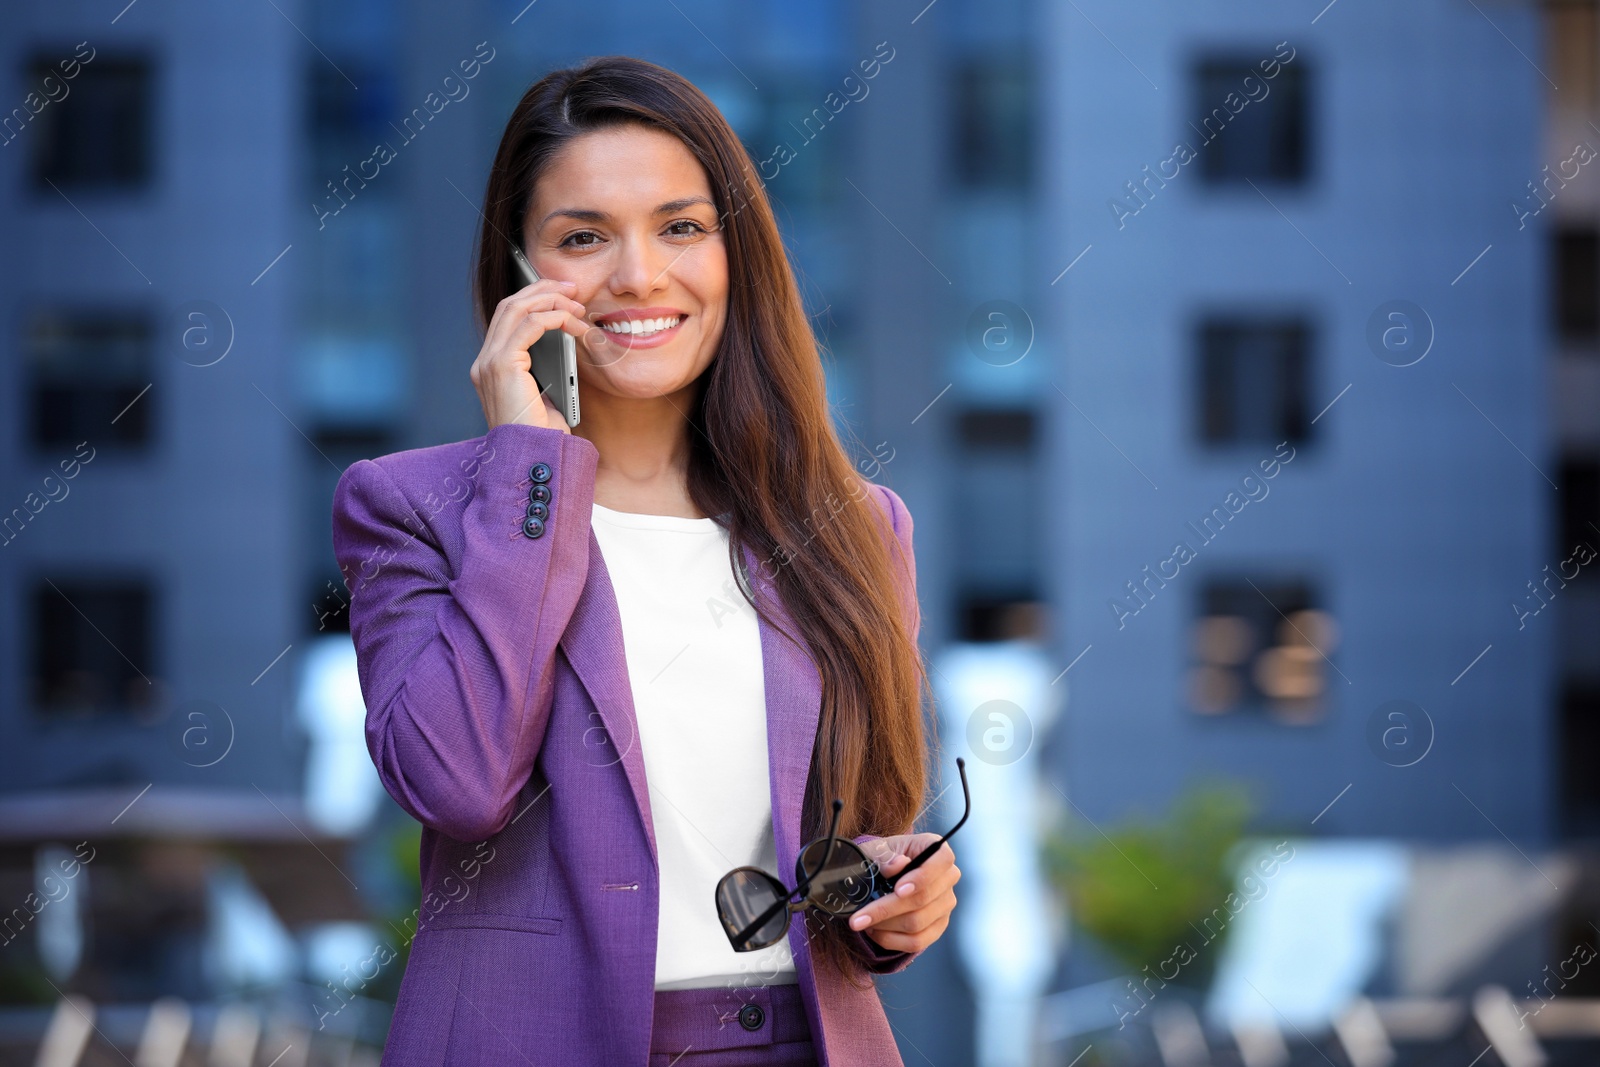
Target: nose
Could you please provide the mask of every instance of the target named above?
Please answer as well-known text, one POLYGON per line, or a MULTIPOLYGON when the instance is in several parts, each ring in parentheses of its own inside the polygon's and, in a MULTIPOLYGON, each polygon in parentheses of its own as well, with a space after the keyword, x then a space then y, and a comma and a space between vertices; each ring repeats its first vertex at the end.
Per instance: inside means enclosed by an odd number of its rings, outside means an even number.
POLYGON ((631 295, 642 300, 654 293, 666 289, 673 260, 672 250, 663 248, 648 235, 632 235, 619 242, 620 246, 609 286, 614 293, 631 295))

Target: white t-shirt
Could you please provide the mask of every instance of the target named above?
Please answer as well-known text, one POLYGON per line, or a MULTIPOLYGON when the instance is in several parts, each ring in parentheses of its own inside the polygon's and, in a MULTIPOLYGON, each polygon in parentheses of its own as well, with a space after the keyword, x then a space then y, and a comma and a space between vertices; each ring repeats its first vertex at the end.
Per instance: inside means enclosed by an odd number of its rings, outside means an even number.
POLYGON ((715 908, 715 886, 730 869, 754 865, 787 881, 776 865, 771 806, 763 662, 757 615, 740 592, 729 556, 727 534, 714 520, 620 512, 595 503, 591 521, 617 598, 659 860, 660 890, 655 989, 716 987, 732 981, 783 984, 798 981, 787 940, 745 954, 733 951, 715 908))

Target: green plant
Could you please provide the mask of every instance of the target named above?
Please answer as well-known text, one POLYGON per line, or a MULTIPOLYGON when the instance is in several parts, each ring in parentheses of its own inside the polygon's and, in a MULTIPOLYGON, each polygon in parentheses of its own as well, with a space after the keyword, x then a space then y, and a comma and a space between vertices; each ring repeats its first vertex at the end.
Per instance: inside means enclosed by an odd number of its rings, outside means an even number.
POLYGON ((410 952, 419 919, 417 904, 420 894, 420 851, 421 825, 410 819, 394 822, 383 836, 383 855, 405 888, 400 898, 404 910, 390 911, 376 916, 379 937, 396 952, 397 957, 383 968, 378 978, 366 991, 366 995, 392 1002, 398 998, 399 985, 409 961, 410 952))
POLYGON ((0 1005, 48 1005, 55 1001, 58 995, 42 966, 30 959, 23 960, 11 959, 0 970, 0 1005))
MULTIPOLYGON (((1044 839, 1044 863, 1049 878, 1068 899, 1075 922, 1132 973, 1171 958, 1179 941, 1197 948, 1215 938, 1217 932, 1203 933, 1197 925, 1214 912, 1234 888, 1227 857, 1241 839, 1256 809, 1247 790, 1240 783, 1216 780, 1186 787, 1163 819, 1136 818, 1101 833, 1084 821, 1069 819, 1044 839)), ((1215 961, 1215 951, 1208 951, 1184 970, 1183 984, 1202 985, 1215 961)))

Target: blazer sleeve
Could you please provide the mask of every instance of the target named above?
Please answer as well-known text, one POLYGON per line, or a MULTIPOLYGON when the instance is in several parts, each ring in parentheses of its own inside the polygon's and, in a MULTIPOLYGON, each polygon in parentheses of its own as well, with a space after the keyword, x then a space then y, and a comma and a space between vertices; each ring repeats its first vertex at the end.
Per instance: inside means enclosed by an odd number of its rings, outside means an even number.
MULTIPOLYGON (((913 521, 901 497, 886 486, 873 485, 873 489, 882 495, 889 513, 899 552, 891 551, 891 565, 902 569, 900 589, 912 640, 916 642, 920 633, 920 607, 917 597, 914 555, 912 541, 913 521)), ((846 936, 857 943, 859 957, 868 971, 877 974, 893 974, 904 969, 922 953, 884 949, 865 932, 849 928, 847 918, 840 918, 846 936)), ((871 840, 877 835, 861 835, 854 839, 859 845, 871 840)))
POLYGON ((591 514, 598 452, 592 442, 549 428, 506 423, 489 431, 473 494, 444 520, 461 522, 461 557, 452 568, 428 519, 419 520, 407 494, 433 495, 438 487, 400 485, 382 461, 358 460, 342 474, 334 496, 333 537, 336 556, 350 588, 350 622, 365 705, 367 746, 384 786, 399 805, 426 826, 459 841, 480 841, 503 829, 530 774, 549 721, 553 691, 552 669, 558 641, 568 625, 587 577, 591 514), (545 533, 533 539, 522 532, 534 464, 549 465, 552 495, 545 533))

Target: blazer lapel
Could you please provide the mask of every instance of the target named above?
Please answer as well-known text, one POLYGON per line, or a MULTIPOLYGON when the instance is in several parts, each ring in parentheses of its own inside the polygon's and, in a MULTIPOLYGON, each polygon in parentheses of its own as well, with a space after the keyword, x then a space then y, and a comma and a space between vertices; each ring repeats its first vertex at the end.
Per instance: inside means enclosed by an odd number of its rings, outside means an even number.
POLYGON ((745 577, 759 604, 777 622, 777 626, 761 618, 760 631, 765 683, 769 771, 777 864, 776 875, 787 884, 793 884, 804 796, 820 713, 821 682, 819 670, 799 641, 799 632, 778 594, 775 584, 763 574, 751 548, 744 548, 745 577))
POLYGON ((592 766, 607 766, 622 762, 650 847, 652 861, 659 867, 643 759, 616 596, 593 528, 589 532, 589 564, 584 587, 569 624, 559 643, 590 696, 601 719, 600 729, 590 728, 584 731, 585 758, 592 766))
MULTIPOLYGON (((652 858, 659 867, 644 764, 616 597, 596 536, 591 529, 588 570, 584 588, 560 645, 596 706, 602 729, 585 730, 586 758, 597 767, 622 762, 651 848, 652 858)), ((759 623, 764 675, 769 768, 778 877, 791 885, 798 851, 802 806, 820 712, 821 681, 819 671, 805 650, 763 618, 759 623)), ((764 577, 753 552, 744 548, 745 583, 760 604, 788 633, 798 633, 772 582, 764 577)))
MULTIPOLYGON (((746 547, 742 556, 746 586, 777 625, 762 619, 760 625, 768 725, 768 753, 777 869, 774 873, 787 885, 794 885, 804 795, 820 716, 821 679, 819 670, 800 641, 799 634, 772 581, 764 576, 752 551, 746 547)), ((811 1031, 817 1038, 823 1066, 829 1065, 828 1030, 810 954, 810 925, 803 917, 789 923, 788 938, 811 1031)))

